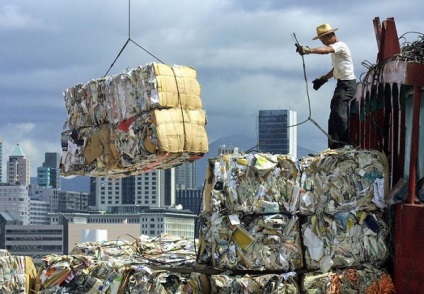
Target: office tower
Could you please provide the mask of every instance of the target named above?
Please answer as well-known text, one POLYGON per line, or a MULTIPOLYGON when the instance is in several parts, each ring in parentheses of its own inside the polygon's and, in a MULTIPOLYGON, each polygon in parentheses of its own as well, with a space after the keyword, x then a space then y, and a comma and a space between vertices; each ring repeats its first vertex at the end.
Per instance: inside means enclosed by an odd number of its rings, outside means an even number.
POLYGON ((185 163, 175 168, 175 174, 176 188, 177 190, 190 189, 194 189, 196 188, 197 176, 197 168, 196 161, 188 163, 185 163))
MULTIPOLYGON (((92 178, 90 182, 90 192, 94 191, 96 208, 100 210, 107 210, 108 206, 125 205, 134 205, 147 206, 153 208, 167 207, 175 205, 175 168, 162 170, 155 170, 148 173, 118 179, 99 177, 94 179, 92 178)), ((94 202, 90 201, 90 205, 94 202)))
POLYGON ((37 168, 37 173, 38 185, 42 187, 51 187, 59 189, 61 188, 60 169, 59 170, 60 157, 60 153, 49 152, 45 152, 45 160, 42 166, 37 168))
POLYGON ((30 202, 28 194, 28 190, 26 186, 22 185, 15 185, 0 185, 0 201, 1 205, 0 208, 0 212, 6 212, 10 214, 16 220, 21 224, 25 225, 29 225, 29 208, 30 202))
POLYGON ((196 215, 200 214, 202 207, 202 194, 203 190, 201 189, 188 189, 184 190, 177 190, 176 193, 176 203, 177 205, 181 205, 183 209, 187 209, 191 211, 192 213, 196 215))
POLYGON ((290 154, 295 160, 297 157, 297 127, 295 126, 297 122, 297 114, 295 111, 287 110, 259 110, 258 127, 258 148, 260 152, 276 154, 290 154))
POLYGON ((58 191, 58 211, 82 211, 87 209, 88 207, 88 193, 83 192, 65 191, 58 191))
POLYGON ((14 184, 18 183, 27 187, 30 183, 30 160, 26 158, 26 156, 21 147, 17 143, 17 146, 13 149, 11 154, 7 163, 7 178, 8 178, 7 182, 10 184, 14 184))

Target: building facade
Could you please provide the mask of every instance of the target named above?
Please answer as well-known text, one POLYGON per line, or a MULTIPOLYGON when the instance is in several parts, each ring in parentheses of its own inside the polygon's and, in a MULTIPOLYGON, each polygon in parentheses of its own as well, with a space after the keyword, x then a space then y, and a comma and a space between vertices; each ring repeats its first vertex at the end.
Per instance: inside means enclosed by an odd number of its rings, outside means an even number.
POLYGON ((60 154, 53 152, 45 152, 45 160, 42 166, 37 168, 37 173, 38 185, 41 187, 51 187, 59 189, 61 188, 60 167, 59 169, 60 158, 60 154))
POLYGON ((41 259, 45 254, 56 254, 60 255, 64 254, 64 247, 63 243, 64 235, 64 229, 62 225, 24 225, 6 224, 4 227, 4 249, 8 250, 11 254, 16 255, 30 256, 41 259))
POLYGON ((0 212, 8 212, 15 219, 25 225, 29 225, 29 210, 30 200, 28 194, 28 188, 23 185, 14 185, 1 183, 0 186, 0 212))
POLYGON ((99 210, 107 211, 109 206, 124 205, 136 205, 154 207, 165 207, 175 205, 175 168, 162 170, 155 170, 151 172, 119 179, 113 178, 108 179, 103 177, 91 178, 90 185, 90 190, 93 194, 95 199, 95 207, 99 210))
POLYGON ((280 154, 287 154, 292 156, 296 161, 297 155, 297 112, 290 110, 260 110, 258 120, 258 150, 263 153, 280 154))
POLYGON ((68 191, 60 191, 62 190, 58 191, 58 207, 56 211, 67 211, 74 210, 79 211, 88 209, 88 200, 89 196, 88 193, 84 192, 68 191))
POLYGON ((176 188, 177 190, 186 189, 194 189, 196 188, 197 178, 197 166, 196 161, 192 161, 194 162, 185 163, 175 168, 175 174, 176 188))
POLYGON ((239 152, 239 148, 234 146, 220 145, 218 149, 218 156, 220 156, 226 154, 238 154, 239 152))

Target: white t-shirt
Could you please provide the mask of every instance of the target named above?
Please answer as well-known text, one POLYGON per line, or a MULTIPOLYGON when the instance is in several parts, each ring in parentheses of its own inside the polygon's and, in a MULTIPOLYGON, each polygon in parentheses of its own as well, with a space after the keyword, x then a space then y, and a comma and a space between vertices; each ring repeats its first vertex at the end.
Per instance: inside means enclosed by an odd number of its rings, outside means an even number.
POLYGON ((333 73, 333 77, 338 80, 352 80, 356 79, 354 72, 354 68, 350 50, 344 42, 338 41, 335 43, 330 45, 334 50, 335 52, 331 54, 333 69, 334 67, 333 73))

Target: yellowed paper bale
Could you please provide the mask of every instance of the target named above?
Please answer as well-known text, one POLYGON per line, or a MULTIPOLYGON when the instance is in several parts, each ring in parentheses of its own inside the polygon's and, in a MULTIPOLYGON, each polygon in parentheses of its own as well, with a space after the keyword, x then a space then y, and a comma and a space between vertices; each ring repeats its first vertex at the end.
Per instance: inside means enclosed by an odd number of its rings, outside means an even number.
POLYGON ((159 150, 165 152, 193 152, 208 153, 208 141, 205 128, 206 120, 205 112, 202 109, 192 110, 178 108, 174 109, 154 110, 154 119, 157 129, 158 142, 159 150))
POLYGON ((202 107, 202 102, 199 95, 183 94, 174 93, 170 92, 162 92, 158 94, 160 102, 160 105, 166 107, 181 107, 191 109, 201 109, 202 107))
POLYGON ((185 94, 195 95, 196 96, 200 96, 201 89, 200 85, 196 79, 183 77, 163 76, 157 76, 156 79, 157 85, 157 89, 158 93, 165 92, 185 94))
POLYGON ((161 75, 166 76, 183 76, 189 78, 195 78, 197 77, 196 70, 190 67, 184 66, 173 66, 171 67, 165 64, 163 64, 153 63, 153 67, 155 75, 157 76, 161 75))

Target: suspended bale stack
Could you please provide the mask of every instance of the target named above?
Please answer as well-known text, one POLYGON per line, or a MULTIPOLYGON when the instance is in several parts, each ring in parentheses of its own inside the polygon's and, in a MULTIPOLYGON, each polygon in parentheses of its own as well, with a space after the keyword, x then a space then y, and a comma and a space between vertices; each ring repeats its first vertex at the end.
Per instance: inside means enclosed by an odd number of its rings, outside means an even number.
POLYGON ((208 151, 208 141, 205 128, 206 116, 200 97, 201 88, 196 78, 196 71, 192 68, 178 65, 170 66, 162 64, 151 63, 117 75, 90 81, 65 90, 64 97, 68 115, 66 129, 62 134, 62 146, 61 171, 64 176, 75 175, 122 177, 148 172, 155 169, 165 169, 202 158, 208 151))

